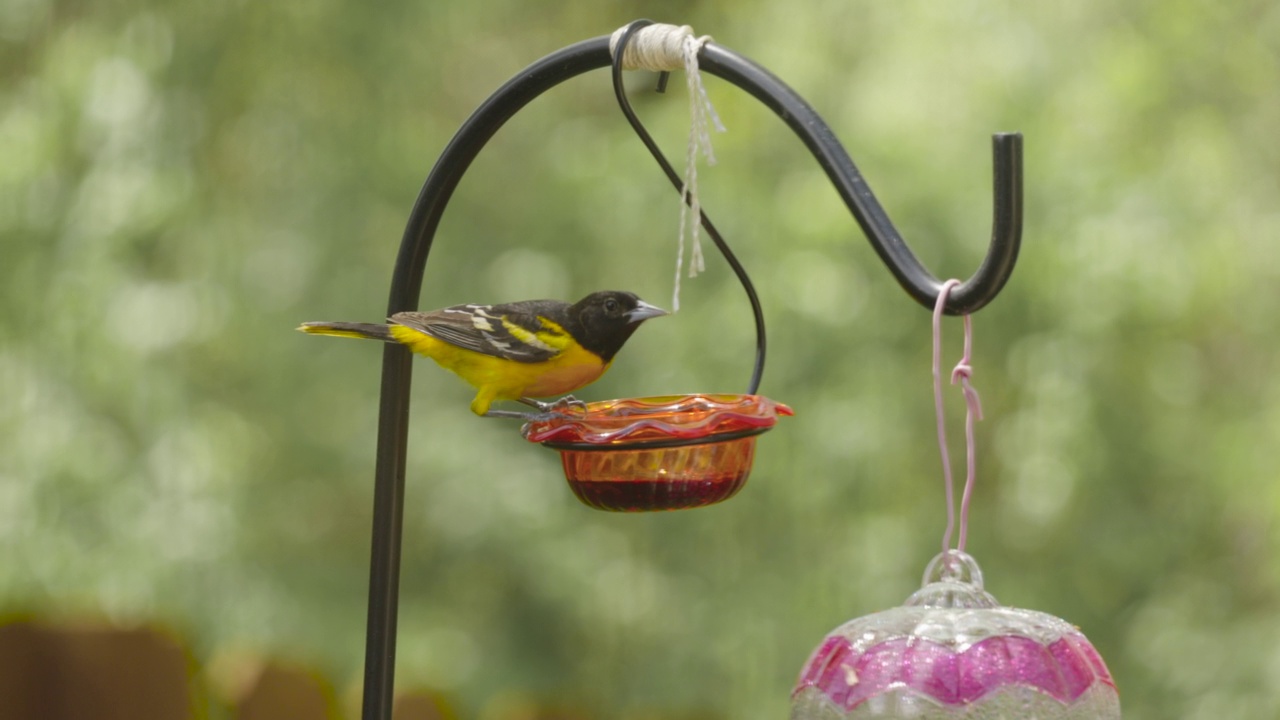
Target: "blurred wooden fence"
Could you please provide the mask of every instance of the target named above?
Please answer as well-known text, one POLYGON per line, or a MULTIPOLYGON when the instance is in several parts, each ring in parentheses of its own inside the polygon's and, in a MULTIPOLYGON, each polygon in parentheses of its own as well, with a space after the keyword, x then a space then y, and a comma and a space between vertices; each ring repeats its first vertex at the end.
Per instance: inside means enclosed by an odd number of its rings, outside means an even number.
MULTIPOLYGON (((178 720, 230 718, 237 720, 341 720, 344 716, 332 685, 314 672, 277 663, 256 663, 234 687, 216 687, 175 637, 153 629, 123 629, 95 626, 53 626, 19 620, 0 626, 0 720, 178 720)), ((455 714, 438 695, 412 692, 396 698, 395 720, 456 720, 455 714)))

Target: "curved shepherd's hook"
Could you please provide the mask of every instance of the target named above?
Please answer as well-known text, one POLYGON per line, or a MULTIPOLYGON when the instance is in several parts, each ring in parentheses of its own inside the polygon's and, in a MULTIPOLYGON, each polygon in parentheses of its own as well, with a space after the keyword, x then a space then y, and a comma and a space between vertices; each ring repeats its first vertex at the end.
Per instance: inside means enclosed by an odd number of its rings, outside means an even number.
MULTIPOLYGON (((804 143, 817 160, 856 219, 870 243, 904 289, 924 307, 933 310, 943 283, 923 266, 901 237, 846 151, 816 111, 782 81, 758 65, 711 41, 703 46, 698 57, 700 69, 729 81, 751 94, 776 113, 804 143)), ((975 275, 951 291, 944 312, 953 315, 972 314, 993 300, 1011 276, 1021 243, 1023 202, 1022 189, 1022 137, 1020 133, 1001 133, 993 136, 993 186, 994 204, 992 238, 987 255, 975 275)), ((683 185, 634 117, 620 86, 620 57, 637 31, 653 23, 647 20, 638 20, 630 24, 620 38, 613 66, 615 88, 622 111, 680 193, 683 185)), ((703 213, 701 222, 736 271, 739 267, 703 213)))
MULTIPOLYGON (((410 351, 400 344, 387 344, 384 350, 378 438, 362 719, 390 720, 392 709, 408 415, 412 368, 410 351)), ((586 72, 611 65, 608 35, 563 48, 526 68, 487 99, 462 126, 443 152, 423 185, 407 223, 392 278, 387 316, 417 308, 427 257, 443 211, 466 170, 490 138, 519 110, 548 89, 586 72)), ((835 185, 874 248, 907 292, 924 306, 932 308, 942 283, 923 267, 899 235, 853 163, 824 122, 797 94, 765 69, 719 45, 707 43, 698 55, 701 68, 746 90, 778 114, 803 141, 835 185)), ((1013 270, 1020 242, 1022 211, 1022 146, 1020 133, 999 134, 993 138, 995 204, 993 237, 988 255, 975 275, 951 292, 946 310, 950 314, 972 313, 995 298, 1013 270)))

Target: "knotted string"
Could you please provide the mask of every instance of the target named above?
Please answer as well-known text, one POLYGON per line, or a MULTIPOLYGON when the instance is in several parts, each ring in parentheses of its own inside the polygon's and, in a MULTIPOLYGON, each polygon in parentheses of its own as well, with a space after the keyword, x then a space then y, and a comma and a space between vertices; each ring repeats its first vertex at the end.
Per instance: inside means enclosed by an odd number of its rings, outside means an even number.
MULTIPOLYGON (((626 46, 622 61, 624 69, 641 69, 658 72, 684 69, 690 104, 690 128, 682 190, 678 237, 678 246, 672 306, 674 311, 679 311, 679 297, 682 271, 684 263, 686 233, 690 236, 691 249, 689 271, 690 279, 706 269, 700 242, 701 207, 697 187, 697 157, 700 152, 710 166, 716 163, 709 131, 709 122, 719 132, 726 131, 705 90, 698 67, 698 51, 712 38, 708 36, 695 37, 691 27, 666 24, 653 24, 643 27, 634 33, 626 46)), ((610 42, 610 52, 616 55, 616 48, 627 28, 623 27, 613 33, 610 42)))
MULTIPOLYGON (((963 356, 951 373, 951 384, 960 383, 966 402, 966 481, 961 500, 959 535, 956 549, 964 552, 967 536, 969 507, 976 475, 974 421, 982 419, 982 410, 978 394, 971 384, 972 323, 971 316, 966 314, 963 318, 964 334, 964 347, 963 356)), ((941 319, 950 291, 962 282, 952 279, 945 282, 940 289, 933 313, 933 362, 932 366, 938 437, 943 465, 947 511, 947 525, 943 540, 942 547, 944 554, 949 550, 955 523, 953 478, 946 434, 941 373, 941 319)))

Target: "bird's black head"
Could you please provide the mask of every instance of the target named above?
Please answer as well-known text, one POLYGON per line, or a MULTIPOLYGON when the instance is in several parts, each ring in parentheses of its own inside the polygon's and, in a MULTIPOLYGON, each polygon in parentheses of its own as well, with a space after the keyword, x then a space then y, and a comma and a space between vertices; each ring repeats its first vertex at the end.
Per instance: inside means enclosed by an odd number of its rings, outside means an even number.
POLYGON ((569 330, 583 347, 609 362, 644 320, 666 314, 666 311, 644 302, 633 293, 617 291, 599 291, 591 294, 574 304, 569 311, 570 321, 573 325, 569 330))

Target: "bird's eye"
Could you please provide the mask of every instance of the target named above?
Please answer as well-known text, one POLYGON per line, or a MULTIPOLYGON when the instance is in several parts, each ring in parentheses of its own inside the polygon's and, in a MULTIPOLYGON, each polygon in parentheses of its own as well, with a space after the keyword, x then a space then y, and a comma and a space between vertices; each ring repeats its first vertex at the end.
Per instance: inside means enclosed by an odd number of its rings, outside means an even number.
POLYGON ((610 298, 605 300, 604 305, 604 309, 609 313, 616 313, 619 309, 619 305, 618 301, 612 298, 610 298))

